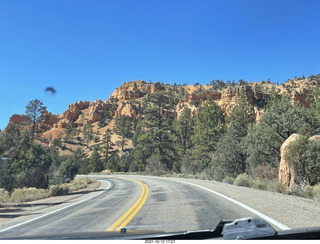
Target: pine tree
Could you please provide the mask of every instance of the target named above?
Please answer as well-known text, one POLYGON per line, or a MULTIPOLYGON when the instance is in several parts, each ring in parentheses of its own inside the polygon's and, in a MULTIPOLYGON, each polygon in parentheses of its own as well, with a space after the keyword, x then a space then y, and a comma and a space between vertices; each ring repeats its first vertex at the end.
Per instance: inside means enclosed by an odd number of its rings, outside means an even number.
POLYGON ((312 119, 304 107, 298 104, 293 107, 289 98, 283 96, 281 99, 273 103, 265 112, 261 117, 258 123, 249 128, 248 133, 245 140, 246 144, 247 158, 246 160, 252 169, 258 165, 265 164, 273 168, 277 168, 278 164, 280 161, 280 147, 286 139, 294 133, 301 133, 303 134, 308 133, 313 134, 314 128, 313 121, 312 119))
POLYGON ((114 132, 120 136, 120 140, 115 143, 121 147, 121 151, 123 151, 127 141, 131 136, 131 127, 132 125, 130 120, 127 116, 123 115, 117 117, 115 121, 114 132))
POLYGON ((87 123, 85 123, 83 127, 83 132, 84 140, 86 140, 87 146, 88 148, 89 143, 93 138, 93 128, 91 123, 89 122, 87 123))
POLYGON ((150 102, 149 106, 145 110, 145 116, 143 120, 138 123, 137 128, 139 132, 135 139, 136 145, 134 153, 134 160, 136 165, 140 170, 144 170, 145 167, 149 158, 153 156, 157 156, 160 161, 165 165, 167 169, 171 169, 174 162, 175 155, 174 150, 174 141, 173 137, 172 128, 173 114, 168 105, 168 98, 164 91, 158 91, 150 95, 150 102))
POLYGON ((246 160, 246 151, 244 145, 244 138, 246 137, 248 128, 250 125, 254 124, 255 120, 255 116, 253 107, 248 101, 246 95, 242 92, 239 100, 237 105, 233 108, 231 113, 229 117, 230 125, 227 129, 226 132, 220 140, 217 147, 217 151, 215 152, 212 164, 214 171, 218 172, 217 175, 221 181, 225 176, 230 176, 235 177, 241 173, 245 173, 247 169, 246 160))
POLYGON ((64 140, 67 141, 71 141, 72 143, 74 136, 75 138, 76 133, 76 129, 74 125, 73 121, 70 121, 67 126, 65 130, 65 135, 64 140))
POLYGON ((114 144, 111 139, 111 130, 109 129, 108 128, 105 132, 102 142, 102 150, 104 151, 105 159, 105 164, 106 166, 110 157, 110 154, 113 149, 114 144))
POLYGON ((186 150, 191 148, 191 137, 193 133, 193 127, 192 122, 191 111, 188 107, 184 107, 179 118, 174 121, 174 124, 175 132, 177 136, 177 140, 179 145, 182 149, 182 153, 185 154, 186 150))
POLYGON ((89 159, 89 163, 88 166, 89 172, 99 172, 103 170, 104 168, 102 161, 101 161, 98 147, 95 147, 89 159))
POLYGON ((37 99, 35 99, 30 101, 26 107, 26 111, 25 112, 27 116, 31 119, 32 127, 32 140, 33 140, 35 135, 36 129, 36 124, 42 120, 42 113, 46 110, 46 106, 44 106, 43 102, 42 102, 37 99))
POLYGON ((194 160, 194 164, 198 166, 198 170, 202 170, 207 167, 210 161, 209 153, 214 152, 217 148, 217 144, 219 140, 223 134, 225 130, 225 118, 223 110, 211 99, 208 99, 203 106, 200 107, 194 119, 194 134, 192 137, 192 141, 193 145, 192 152, 194 160))

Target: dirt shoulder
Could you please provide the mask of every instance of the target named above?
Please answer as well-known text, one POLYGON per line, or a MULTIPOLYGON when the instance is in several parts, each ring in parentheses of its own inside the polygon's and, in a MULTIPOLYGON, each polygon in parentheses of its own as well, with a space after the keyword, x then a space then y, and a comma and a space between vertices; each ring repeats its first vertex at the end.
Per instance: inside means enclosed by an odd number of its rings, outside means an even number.
POLYGON ((92 192, 99 188, 101 182, 97 181, 92 182, 87 187, 74 192, 72 192, 66 195, 50 197, 34 201, 20 203, 18 204, 14 204, 6 206, 0 206, 0 224, 11 220, 17 217, 30 214, 31 212, 38 211, 47 207, 61 204, 84 195, 85 194, 92 192))

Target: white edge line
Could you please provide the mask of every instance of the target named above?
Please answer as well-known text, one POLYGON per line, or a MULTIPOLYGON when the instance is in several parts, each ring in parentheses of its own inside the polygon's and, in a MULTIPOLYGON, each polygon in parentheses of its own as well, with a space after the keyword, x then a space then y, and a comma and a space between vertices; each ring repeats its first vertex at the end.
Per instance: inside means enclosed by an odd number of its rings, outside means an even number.
POLYGON ((111 186, 110 182, 105 180, 108 184, 108 187, 106 188, 102 191, 92 196, 75 203, 72 204, 61 208, 48 213, 37 217, 26 221, 12 226, 4 229, 0 230, 0 233, 8 230, 33 221, 47 216, 62 210, 73 206, 85 201, 86 201, 101 194, 111 186))
POLYGON ((213 193, 234 203, 251 212, 266 220, 270 223, 278 227, 282 230, 289 230, 291 229, 287 226, 275 220, 260 212, 242 203, 224 195, 220 193, 214 191, 202 186, 187 182, 183 182, 203 189, 213 193))

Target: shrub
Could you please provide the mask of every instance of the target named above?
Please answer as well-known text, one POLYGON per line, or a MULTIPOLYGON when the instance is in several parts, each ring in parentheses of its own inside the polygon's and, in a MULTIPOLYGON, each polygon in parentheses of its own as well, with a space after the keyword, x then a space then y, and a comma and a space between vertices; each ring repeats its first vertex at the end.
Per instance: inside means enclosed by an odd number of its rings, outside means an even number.
POLYGON ((88 186, 87 185, 93 182, 92 180, 88 179, 82 179, 80 180, 75 180, 71 181, 68 185, 70 193, 71 192, 76 191, 84 188, 88 186))
POLYGON ((234 182, 234 185, 248 187, 250 187, 249 182, 250 182, 249 180, 249 176, 245 173, 238 175, 234 182))
POLYGON ((95 136, 94 139, 95 144, 96 143, 100 141, 100 137, 99 136, 95 136))
POLYGON ((64 185, 54 185, 49 188, 49 192, 50 196, 58 196, 65 195, 69 193, 69 188, 65 185, 67 184, 62 184, 64 185))
POLYGON ((63 183, 65 184, 51 186, 49 190, 49 194, 52 196, 66 195, 67 194, 70 192, 76 191, 85 188, 86 186, 94 181, 90 179, 85 178, 87 179, 80 179, 74 180, 69 183, 63 183))
POLYGON ((307 186, 303 188, 304 193, 304 197, 312 199, 313 197, 313 187, 311 186, 307 186))
POLYGON ((316 184, 318 185, 313 186, 313 196, 314 200, 320 201, 320 184, 316 184))
POLYGON ((12 192, 10 201, 14 203, 19 203, 23 202, 32 201, 48 197, 49 196, 49 192, 47 190, 43 189, 38 189, 33 187, 31 188, 18 188, 16 189, 12 192))
POLYGON ((213 174, 212 170, 208 169, 204 169, 206 170, 201 171, 199 175, 198 176, 199 179, 204 180, 212 180, 213 178, 213 174))
POLYGON ((304 196, 304 192, 303 187, 299 186, 300 185, 293 184, 289 189, 288 193, 289 195, 293 195, 302 197, 304 196))
POLYGON ((253 180, 250 180, 250 184, 249 182, 251 188, 253 188, 261 190, 267 190, 268 188, 268 183, 270 183, 266 180, 257 179, 253 180))
POLYGON ((274 179, 276 180, 272 180, 271 183, 270 181, 267 187, 268 191, 276 192, 281 193, 283 193, 285 189, 282 183, 281 184, 278 180, 274 179))
POLYGON ((266 179, 276 179, 278 177, 278 173, 277 169, 271 167, 264 164, 262 164, 258 166, 252 171, 254 171, 253 173, 255 178, 266 179))
POLYGON ((4 205, 8 203, 10 199, 10 195, 9 192, 2 188, 0 188, 0 205, 4 205))
POLYGON ((164 163, 162 162, 158 156, 153 156, 147 160, 147 163, 145 171, 148 174, 159 176, 161 175, 165 175, 167 172, 165 171, 166 167, 164 163))
POLYGON ((222 182, 225 183, 230 184, 234 184, 234 178, 229 176, 226 176, 223 180, 222 182))

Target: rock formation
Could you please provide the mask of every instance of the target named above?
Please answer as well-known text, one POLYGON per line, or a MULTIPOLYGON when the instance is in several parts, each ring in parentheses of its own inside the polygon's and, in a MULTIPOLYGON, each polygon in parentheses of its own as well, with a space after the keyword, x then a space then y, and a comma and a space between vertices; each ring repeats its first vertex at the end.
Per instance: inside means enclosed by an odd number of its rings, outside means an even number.
POLYGON ((136 116, 136 112, 132 104, 131 103, 121 102, 118 107, 116 111, 115 112, 115 117, 117 117, 122 115, 129 116, 127 117, 132 118, 136 116))
POLYGON ((279 180, 284 186, 287 189, 292 185, 295 183, 295 172, 293 168, 289 166, 288 162, 285 159, 285 154, 287 153, 289 146, 291 146, 294 142, 298 140, 300 136, 299 134, 292 134, 282 145, 280 149, 281 157, 281 159, 279 167, 279 180))
MULTIPOLYGON (((257 122, 263 114, 263 107, 272 93, 287 94, 291 95, 293 104, 298 101, 305 106, 309 106, 306 98, 311 92, 316 83, 309 79, 304 80, 294 80, 282 85, 277 85, 265 82, 255 83, 249 82, 242 86, 238 84, 230 84, 219 87, 211 85, 202 85, 198 84, 192 85, 175 85, 164 84, 159 82, 153 83, 140 80, 125 82, 118 88, 114 91, 106 101, 98 100, 90 102, 88 101, 81 101, 70 104, 67 110, 61 115, 46 114, 46 120, 40 125, 41 129, 45 134, 54 138, 63 132, 67 125, 72 121, 77 129, 77 135, 81 136, 83 124, 89 122, 94 125, 95 130, 105 131, 106 127, 112 129, 114 120, 118 116, 125 115, 131 118, 142 116, 139 112, 137 108, 142 106, 144 97, 151 93, 161 90, 165 91, 173 97, 171 101, 174 106, 172 111, 176 117, 179 117, 184 106, 190 107, 193 117, 201 105, 210 97, 225 111, 226 116, 237 103, 241 93, 244 89, 249 102, 253 105, 257 122)), ((293 174, 284 163, 281 167, 281 179, 289 186, 293 174)), ((10 123, 20 124, 21 125, 30 123, 30 119, 24 115, 13 115, 10 119, 10 123)))
POLYGON ((10 118, 9 120, 9 124, 14 124, 25 125, 30 123, 31 121, 31 119, 26 115, 13 114, 10 118))
POLYGON ((83 110, 89 106, 90 104, 89 100, 84 102, 80 101, 81 102, 76 102, 72 104, 69 105, 68 110, 64 111, 61 117, 61 120, 65 120, 63 119, 70 121, 75 119, 81 114, 81 110, 83 110))
MULTIPOLYGON (((298 134, 292 134, 282 145, 280 150, 281 152, 281 159, 279 167, 279 181, 284 185, 286 189, 290 188, 294 183, 298 184, 302 182, 300 182, 296 179, 298 174, 295 170, 294 167, 290 167, 288 163, 285 159, 285 154, 287 153, 289 146, 290 146, 302 136, 298 134)), ((307 140, 310 142, 314 142, 320 140, 320 135, 314 135, 307 140)))

